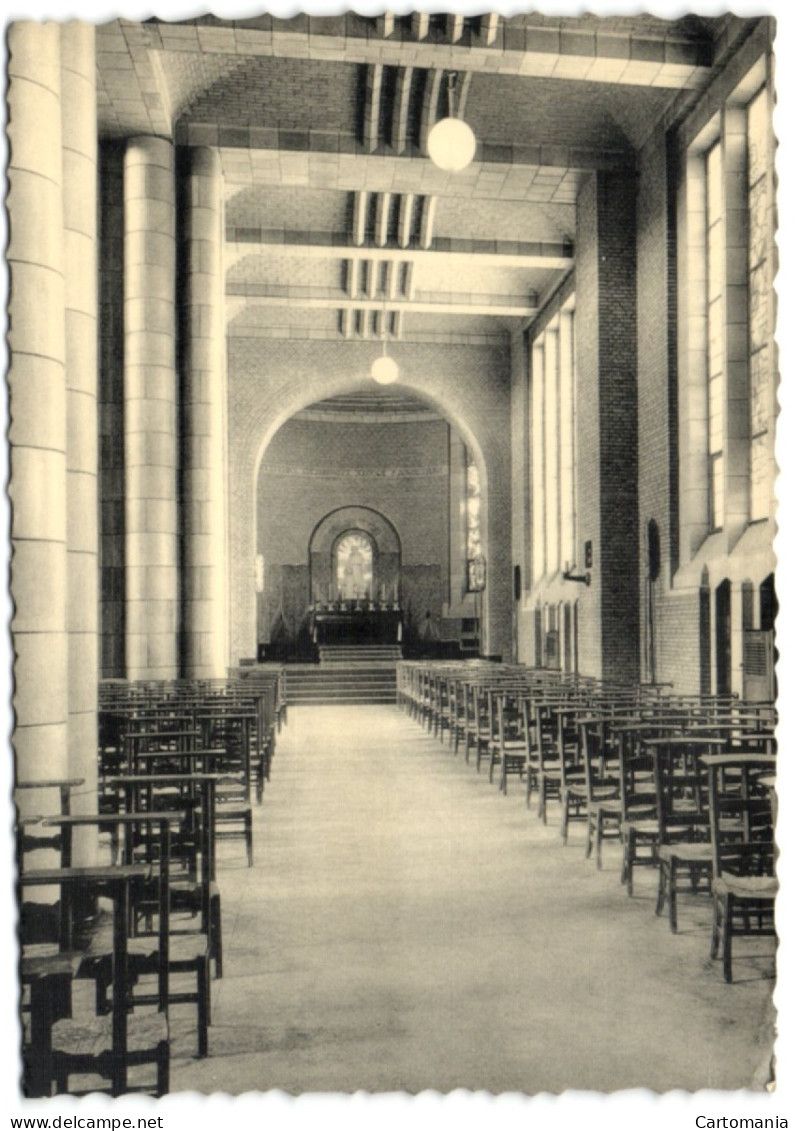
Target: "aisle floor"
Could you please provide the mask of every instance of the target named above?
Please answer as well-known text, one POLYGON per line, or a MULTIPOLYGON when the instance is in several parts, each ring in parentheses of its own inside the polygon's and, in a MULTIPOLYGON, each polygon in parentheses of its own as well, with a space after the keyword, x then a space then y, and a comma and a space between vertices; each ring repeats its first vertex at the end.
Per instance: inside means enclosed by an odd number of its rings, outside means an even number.
POLYGON ((619 846, 608 843, 602 872, 585 858, 582 825, 564 848, 555 819, 547 828, 525 806, 521 782, 512 779, 507 797, 393 706, 294 707, 279 739, 271 783, 255 816, 255 867, 247 869, 241 841, 222 844, 220 868, 225 946, 225 976, 213 984, 210 1056, 204 1062, 183 1054, 180 1041, 172 1073, 172 1091, 380 1092, 466 1089, 531 1094, 579 1090, 762 1089, 769 1080, 774 1021, 772 1003, 774 948, 771 939, 736 942, 735 984, 725 985, 719 965, 709 961, 710 905, 706 895, 681 900, 679 936, 654 915, 655 872, 641 868, 632 900, 619 884, 619 846))

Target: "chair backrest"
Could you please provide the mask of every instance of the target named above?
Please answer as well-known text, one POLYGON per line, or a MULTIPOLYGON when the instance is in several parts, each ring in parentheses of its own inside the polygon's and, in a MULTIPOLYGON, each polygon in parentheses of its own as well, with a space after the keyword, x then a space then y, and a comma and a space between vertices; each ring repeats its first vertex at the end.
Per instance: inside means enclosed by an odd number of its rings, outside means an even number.
POLYGON ((584 773, 588 801, 594 800, 594 789, 600 785, 618 785, 618 767, 611 767, 607 739, 607 726, 605 721, 598 719, 590 722, 584 721, 580 723, 579 757, 584 773))
POLYGON ((652 754, 656 797, 656 813, 658 822, 660 844, 666 844, 676 841, 706 839, 709 821, 706 776, 697 760, 696 751, 681 744, 678 738, 675 742, 654 745, 652 754))
POLYGON ((759 779, 769 767, 768 756, 739 756, 727 757, 707 758, 708 772, 710 829, 713 857, 713 874, 717 879, 725 873, 740 876, 773 875, 774 862, 773 810, 769 792, 759 779))
POLYGON ((619 754, 621 815, 623 821, 634 817, 656 817, 656 790, 654 778, 654 763, 652 753, 640 744, 638 733, 629 729, 620 733, 619 754))
MULTIPOLYGON (((122 901, 123 887, 120 883, 116 894, 114 912, 112 980, 112 1037, 115 1072, 125 1074, 128 1046, 127 1026, 129 1013, 128 1004, 129 981, 128 966, 128 935, 130 920, 128 901, 122 901)), ((151 818, 159 827, 159 860, 155 880, 157 888, 158 918, 158 1010, 167 1016, 169 999, 169 927, 170 905, 169 862, 171 851, 169 820, 153 814, 151 818)), ((120 1082, 115 1082, 115 1090, 119 1090, 120 1082)), ((122 1090, 126 1086, 123 1079, 122 1090)))

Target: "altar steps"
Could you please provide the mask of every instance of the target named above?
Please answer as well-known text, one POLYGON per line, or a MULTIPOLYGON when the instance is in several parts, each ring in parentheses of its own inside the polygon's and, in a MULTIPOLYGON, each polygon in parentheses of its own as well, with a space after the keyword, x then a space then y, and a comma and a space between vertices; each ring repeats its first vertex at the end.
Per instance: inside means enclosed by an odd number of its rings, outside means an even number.
POLYGON ((352 665, 342 661, 336 661, 327 665, 287 665, 286 670, 286 694, 288 704, 369 704, 392 703, 396 702, 396 661, 370 661, 352 665))
POLYGON ((320 664, 325 667, 332 665, 347 665, 351 667, 357 667, 362 664, 368 666, 377 663, 389 663, 394 664, 402 659, 402 650, 400 646, 394 645, 320 645, 319 650, 320 664))

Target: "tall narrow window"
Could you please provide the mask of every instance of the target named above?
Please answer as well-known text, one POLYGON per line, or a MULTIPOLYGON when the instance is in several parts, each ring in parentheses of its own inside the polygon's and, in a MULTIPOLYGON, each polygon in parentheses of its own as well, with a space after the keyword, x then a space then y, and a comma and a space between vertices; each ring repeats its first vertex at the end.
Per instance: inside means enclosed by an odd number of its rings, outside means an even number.
POLYGON ((544 349, 542 340, 538 339, 533 345, 531 364, 531 476, 532 542, 533 580, 538 581, 543 576, 545 568, 545 516, 546 498, 544 473, 545 468, 544 413, 544 349))
POLYGON ((747 110, 747 192, 749 223, 748 253, 749 306, 750 494, 750 518, 754 520, 768 517, 770 511, 772 466, 770 430, 773 416, 773 362, 772 349, 773 313, 772 289, 773 203, 771 126, 768 93, 765 87, 749 103, 747 110))
POLYGON ((478 591, 485 587, 485 561, 483 550, 481 527, 482 518, 481 514, 482 498, 479 471, 472 453, 466 449, 466 538, 467 560, 467 587, 469 591, 478 591))
POLYGON ((544 359, 545 375, 545 452, 546 528, 546 573, 554 574, 560 565, 560 482, 559 439, 560 400, 559 393, 559 344, 558 321, 557 317, 547 328, 545 335, 544 359))
POLYGON ((724 259, 725 253, 724 230, 722 145, 718 142, 708 150, 706 159, 707 225, 707 295, 708 329, 707 367, 708 387, 708 436, 710 528, 714 530, 722 528, 724 521, 724 411, 725 389, 725 278, 724 259))
POLYGON ((563 310, 560 317, 560 427, 561 551, 560 556, 563 564, 576 565, 575 494, 574 392, 575 377, 574 356, 574 310, 570 307, 563 310))

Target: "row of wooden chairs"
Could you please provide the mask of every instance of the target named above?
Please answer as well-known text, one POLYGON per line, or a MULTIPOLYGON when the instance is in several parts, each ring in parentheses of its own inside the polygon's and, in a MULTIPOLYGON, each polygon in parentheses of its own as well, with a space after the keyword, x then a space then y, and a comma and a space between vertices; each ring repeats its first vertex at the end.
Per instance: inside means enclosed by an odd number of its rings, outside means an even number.
POLYGON ((18 783, 18 798, 36 793, 42 804, 18 806, 17 841, 20 876, 22 967, 25 990, 25 1087, 29 1096, 96 1089, 99 1075, 114 1095, 142 1088, 161 1096, 169 1090, 169 1009, 190 1003, 196 1012, 196 1055, 207 1056, 211 1006, 210 980, 223 972, 221 897, 216 878, 216 842, 230 833, 245 836, 252 864, 252 793, 260 802, 263 780, 268 782, 277 731, 281 724, 279 681, 272 679, 244 689, 239 680, 105 685, 101 688, 99 793, 92 814, 72 813, 70 797, 80 781, 18 783), (78 829, 94 828, 103 861, 90 867, 74 867, 71 850, 78 829), (93 1009, 87 1008, 85 992, 78 993, 78 1012, 72 1016, 78 986, 93 983, 93 1009), (112 900, 112 918, 102 915, 102 897, 112 900), (147 1064, 155 1066, 155 1081, 140 1075, 147 1064))
POLYGON ((755 820, 754 813, 771 813, 770 782, 775 753, 773 704, 746 704, 736 699, 675 695, 666 687, 622 687, 508 664, 404 663, 398 673, 398 703, 457 754, 462 745, 467 763, 474 751, 477 770, 487 760, 489 782, 499 766, 499 788, 506 794, 510 774, 522 778, 527 806, 536 792, 538 815, 546 824, 550 801, 560 802, 561 839, 567 843, 572 822, 585 822, 587 854, 601 867, 603 842, 610 837, 621 841, 621 879, 632 896, 636 869, 646 865, 660 870, 655 912, 668 908, 671 931, 677 931, 677 897, 685 880, 694 892, 701 886, 714 893, 713 955, 723 946, 725 979, 731 980, 731 938, 737 933, 773 933, 773 821, 755 820), (729 878, 739 873, 748 859, 745 883, 734 886, 729 878), (753 839, 758 847, 754 851, 740 847, 753 839), (713 830, 713 804, 720 815, 713 830))

